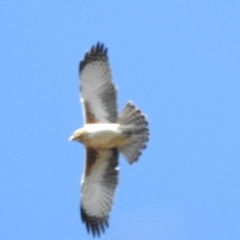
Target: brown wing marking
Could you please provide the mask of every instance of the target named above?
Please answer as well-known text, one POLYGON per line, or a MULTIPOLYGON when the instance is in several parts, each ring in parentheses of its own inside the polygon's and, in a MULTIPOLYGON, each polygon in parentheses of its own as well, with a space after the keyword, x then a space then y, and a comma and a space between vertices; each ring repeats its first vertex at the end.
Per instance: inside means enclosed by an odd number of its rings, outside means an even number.
POLYGON ((109 213, 110 213, 113 204, 113 200, 116 187, 118 183, 118 150, 113 148, 114 149, 93 149, 87 148, 87 161, 86 166, 85 175, 82 182, 81 191, 82 192, 80 210, 82 220, 85 224, 88 232, 93 234, 93 236, 100 236, 105 230, 108 226, 109 213))
POLYGON ((95 123, 99 122, 98 121, 94 115, 91 111, 90 104, 86 101, 84 101, 85 113, 86 117, 85 115, 86 119, 86 123, 90 124, 95 123))
POLYGON ((107 48, 105 48, 103 44, 98 43, 94 46, 85 54, 84 59, 80 63, 79 69, 80 77, 80 86, 81 100, 83 105, 83 109, 86 123, 112 123, 116 122, 117 118, 117 93, 116 88, 112 81, 112 76, 107 54, 107 48))
POLYGON ((90 174, 92 166, 95 164, 98 158, 99 153, 98 152, 96 149, 91 148, 87 148, 86 151, 86 156, 87 160, 86 161, 85 176, 88 176, 90 174))

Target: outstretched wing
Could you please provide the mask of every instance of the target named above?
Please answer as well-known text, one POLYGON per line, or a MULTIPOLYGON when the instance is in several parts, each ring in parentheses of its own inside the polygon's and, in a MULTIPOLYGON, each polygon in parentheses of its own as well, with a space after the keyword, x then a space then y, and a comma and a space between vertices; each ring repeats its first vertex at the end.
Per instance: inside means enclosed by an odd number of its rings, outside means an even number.
POLYGON ((106 227, 108 227, 108 223, 109 213, 111 210, 115 190, 118 183, 118 171, 117 167, 118 163, 118 153, 117 149, 110 149, 100 150, 89 148, 87 148, 87 158, 84 176, 83 175, 82 188, 81 206, 80 208, 82 220, 86 225, 88 232, 90 232, 94 235, 100 236, 101 232, 104 232, 106 227))
POLYGON ((115 86, 112 82, 112 77, 110 67, 108 62, 107 49, 103 44, 98 43, 97 45, 92 47, 91 50, 86 53, 84 59, 80 63, 79 69, 80 75, 80 85, 81 99, 83 106, 85 118, 85 123, 107 123, 116 122, 117 114, 116 94, 116 90, 115 86))

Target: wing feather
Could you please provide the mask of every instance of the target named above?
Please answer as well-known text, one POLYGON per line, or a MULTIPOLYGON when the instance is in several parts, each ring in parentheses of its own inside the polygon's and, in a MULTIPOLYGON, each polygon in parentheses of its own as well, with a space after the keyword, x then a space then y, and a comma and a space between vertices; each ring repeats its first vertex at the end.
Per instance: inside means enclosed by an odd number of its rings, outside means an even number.
POLYGON ((87 231, 92 233, 94 237, 95 236, 100 236, 101 233, 104 232, 106 227, 108 227, 108 223, 109 213, 111 209, 113 203, 113 199, 116 187, 118 183, 118 153, 117 149, 95 150, 97 149, 87 148, 87 159, 85 171, 82 184, 82 191, 81 206, 80 208, 82 220, 86 225, 87 231))
POLYGON ((97 45, 92 47, 91 50, 86 53, 84 59, 80 63, 79 69, 81 82, 80 80, 81 103, 82 102, 84 110, 85 122, 88 123, 107 123, 116 122, 117 116, 116 89, 115 85, 112 82, 112 76, 107 54, 107 48, 105 48, 103 44, 98 43, 97 45))

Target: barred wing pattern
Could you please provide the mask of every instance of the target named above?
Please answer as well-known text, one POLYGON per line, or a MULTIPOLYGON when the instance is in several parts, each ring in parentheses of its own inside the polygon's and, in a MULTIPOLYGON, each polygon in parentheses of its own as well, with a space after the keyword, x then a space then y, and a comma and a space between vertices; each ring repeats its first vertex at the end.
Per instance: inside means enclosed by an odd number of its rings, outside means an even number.
POLYGON ((118 151, 115 149, 98 150, 89 148, 87 148, 87 164, 86 166, 82 184, 82 195, 80 211, 81 211, 81 216, 83 221, 86 225, 88 232, 90 232, 95 236, 100 236, 100 233, 105 231, 105 228, 108 227, 108 216, 112 206, 113 202, 113 198, 116 187, 118 183, 118 151))
POLYGON ((92 47, 90 51, 86 53, 84 59, 80 63, 79 69, 81 82, 80 83, 81 101, 83 105, 85 119, 85 123, 111 123, 116 122, 117 116, 116 90, 115 86, 112 82, 112 77, 110 67, 108 61, 107 50, 103 44, 98 43, 97 45, 92 47))

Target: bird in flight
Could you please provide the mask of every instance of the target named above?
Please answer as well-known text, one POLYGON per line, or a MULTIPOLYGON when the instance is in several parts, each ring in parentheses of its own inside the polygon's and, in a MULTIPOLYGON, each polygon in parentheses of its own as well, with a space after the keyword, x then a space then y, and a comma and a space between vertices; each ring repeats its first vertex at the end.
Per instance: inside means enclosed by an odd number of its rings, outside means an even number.
POLYGON ((138 160, 142 150, 147 146, 145 144, 148 140, 149 132, 145 115, 132 103, 128 102, 122 112, 118 116, 117 109, 117 91, 115 86, 112 81, 112 76, 110 66, 108 60, 107 50, 102 43, 96 43, 85 55, 79 66, 81 100, 85 122, 83 127, 76 130, 72 135, 69 140, 73 140, 81 143, 85 146, 86 152, 85 170, 84 171, 81 184, 81 198, 80 211, 82 220, 86 225, 87 230, 94 236, 100 236, 108 226, 109 213, 113 204, 113 200, 115 191, 118 181, 119 170, 117 169, 119 153, 123 155, 130 164, 138 160))

